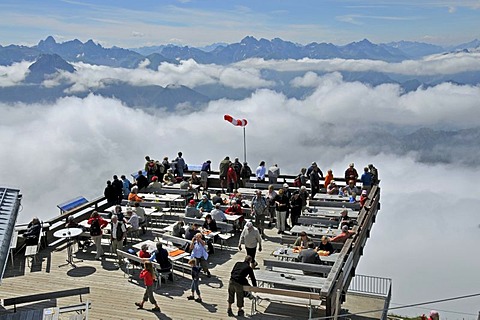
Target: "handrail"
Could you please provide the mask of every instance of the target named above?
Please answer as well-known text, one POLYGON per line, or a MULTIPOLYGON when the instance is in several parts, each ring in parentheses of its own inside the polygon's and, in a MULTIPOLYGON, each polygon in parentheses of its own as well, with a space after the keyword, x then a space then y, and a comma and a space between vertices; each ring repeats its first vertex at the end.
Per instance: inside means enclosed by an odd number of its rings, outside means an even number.
POLYGON ((356 274, 352 279, 349 286, 348 291, 351 292, 365 293, 371 295, 379 296, 384 297, 388 297, 391 293, 392 278, 377 277, 377 276, 360 275, 356 274))

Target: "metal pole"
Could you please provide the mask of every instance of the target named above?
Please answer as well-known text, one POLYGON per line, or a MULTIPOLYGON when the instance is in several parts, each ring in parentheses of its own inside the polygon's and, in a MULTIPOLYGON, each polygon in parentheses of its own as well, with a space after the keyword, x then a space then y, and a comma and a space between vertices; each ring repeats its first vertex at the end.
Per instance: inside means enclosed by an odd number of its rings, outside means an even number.
POLYGON ((338 319, 340 304, 339 305, 340 293, 340 289, 337 289, 335 300, 335 305, 334 316, 334 320, 336 320, 338 319))
POLYGON ((243 134, 244 150, 244 162, 248 161, 246 159, 246 141, 245 126, 243 126, 243 134))

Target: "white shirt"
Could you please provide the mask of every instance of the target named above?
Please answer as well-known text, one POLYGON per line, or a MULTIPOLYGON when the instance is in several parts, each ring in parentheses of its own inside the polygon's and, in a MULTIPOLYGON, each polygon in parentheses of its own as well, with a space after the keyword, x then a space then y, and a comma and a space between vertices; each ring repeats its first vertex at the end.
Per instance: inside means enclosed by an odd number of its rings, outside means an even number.
POLYGON ((137 230, 139 227, 139 217, 134 211, 128 222, 129 223, 130 223, 133 229, 133 230, 137 230))
MULTIPOLYGON (((111 234, 113 239, 116 239, 117 234, 117 230, 118 222, 116 223, 112 223, 112 228, 111 232, 112 232, 111 234)), ((124 223, 121 224, 122 233, 126 233, 127 231, 124 223)))
POLYGON ((225 221, 226 219, 226 217, 224 213, 221 209, 213 209, 210 213, 212 217, 215 221, 225 221))

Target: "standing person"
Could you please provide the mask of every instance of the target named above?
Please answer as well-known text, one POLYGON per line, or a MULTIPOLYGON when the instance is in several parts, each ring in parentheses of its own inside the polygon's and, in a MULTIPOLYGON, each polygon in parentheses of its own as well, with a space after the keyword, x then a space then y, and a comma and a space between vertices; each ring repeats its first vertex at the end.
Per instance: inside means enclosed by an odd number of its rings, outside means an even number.
POLYGON ((362 187, 363 190, 367 190, 367 192, 369 192, 373 183, 373 176, 369 171, 368 167, 364 167, 364 172, 361 177, 362 187))
POLYGON ((112 206, 117 204, 117 196, 116 191, 112 184, 110 180, 108 180, 107 183, 107 185, 104 190, 104 195, 107 200, 107 204, 110 206, 112 206))
POLYGON ((118 257, 117 250, 118 249, 123 250, 123 242, 126 237, 127 231, 127 230, 123 221, 119 221, 119 220, 117 215, 112 215, 111 220, 111 239, 112 253, 117 256, 118 260, 118 263, 121 264, 121 259, 119 255, 118 257))
POLYGON ((157 171, 157 167, 154 160, 152 159, 151 158, 147 164, 145 169, 147 173, 147 181, 150 182, 153 176, 155 176, 157 171))
POLYGON ((230 163, 229 156, 226 156, 225 159, 220 162, 219 167, 219 174, 220 184, 222 191, 222 193, 225 193, 225 184, 227 179, 227 175, 230 163))
POLYGON ((114 175, 113 178, 112 185, 114 188, 116 195, 117 201, 116 199, 116 204, 120 204, 123 197, 123 184, 121 180, 119 180, 117 175, 114 175))
POLYGON ((369 164, 368 166, 369 170, 372 176, 372 184, 374 185, 378 184, 379 180, 378 174, 378 170, 373 164, 369 164))
POLYGON ((287 183, 284 183, 283 186, 284 193, 289 201, 288 201, 287 205, 287 209, 285 221, 285 226, 288 231, 289 229, 290 231, 291 227, 288 223, 288 222, 290 215, 290 200, 292 196, 292 192, 290 191, 289 186, 287 183))
POLYGON ((236 184, 237 184, 237 175, 234 168, 232 163, 230 163, 227 172, 227 192, 233 192, 234 189, 236 184))
POLYGON ((308 196, 309 198, 308 192, 305 186, 301 186, 300 189, 300 197, 302 201, 302 207, 301 212, 305 211, 307 207, 307 202, 308 196))
POLYGON ((286 228, 286 220, 287 210, 289 202, 289 198, 285 195, 284 189, 279 189, 277 196, 275 197, 276 213, 276 224, 277 230, 278 228, 277 234, 283 234, 286 228))
POLYGON ((122 187, 123 199, 127 199, 131 189, 132 185, 132 183, 127 179, 125 175, 121 175, 122 185, 122 187))
POLYGON ((235 158, 233 165, 233 167, 235 171, 237 177, 235 185, 235 189, 238 189, 240 181, 240 177, 241 170, 243 166, 242 165, 239 161, 239 158, 235 158))
POLYGON ((171 166, 169 160, 167 156, 165 156, 162 161, 162 165, 163 165, 165 169, 165 173, 169 168, 170 170, 171 166))
POLYGON ((347 168, 344 174, 345 181, 349 181, 352 180, 356 181, 357 180, 359 176, 356 169, 354 167, 354 163, 350 163, 349 166, 349 168, 347 168))
POLYGON ((302 210, 302 198, 300 197, 300 193, 297 189, 297 191, 295 191, 290 199, 291 217, 291 219, 292 227, 298 224, 298 218, 300 217, 302 210))
POLYGON ((202 166, 200 174, 200 182, 203 189, 205 192, 208 188, 208 177, 211 171, 211 160, 208 160, 202 164, 202 166))
POLYGON ((317 194, 320 190, 320 178, 318 166, 314 165, 310 174, 309 177, 311 188, 311 199, 314 199, 315 194, 317 194))
POLYGON ((147 178, 143 175, 142 171, 138 171, 138 174, 135 180, 136 180, 136 184, 138 188, 138 190, 142 190, 144 188, 148 186, 149 182, 147 178))
POLYGON ((196 259, 190 259, 188 262, 192 269, 191 272, 192 279, 191 288, 191 295, 186 298, 189 300, 194 300, 197 302, 202 303, 201 292, 200 294, 199 285, 199 280, 201 268, 197 266, 196 259), (194 295, 196 291, 198 297, 196 300, 194 295))
POLYGON ((90 226, 90 234, 95 244, 96 250, 95 260, 100 260, 102 255, 104 254, 103 249, 101 245, 101 241, 103 233, 102 229, 106 227, 108 225, 107 221, 106 221, 100 217, 97 211, 93 211, 90 217, 87 222, 90 226))
POLYGON ((294 187, 297 187, 306 186, 307 178, 305 175, 307 170, 307 169, 303 167, 300 172, 295 178, 293 184, 294 187))
POLYGON ((187 167, 185 161, 182 156, 183 156, 182 152, 178 152, 178 155, 176 159, 175 158, 176 171, 176 175, 179 177, 183 177, 184 173, 184 169, 185 171, 187 167))
POLYGON ((240 236, 239 243, 238 247, 241 252, 242 248, 242 243, 244 243, 247 254, 249 256, 252 258, 252 267, 255 267, 259 264, 255 261, 256 251, 258 245, 258 251, 261 252, 262 250, 262 240, 259 230, 253 226, 252 222, 248 221, 240 236))
POLYGON ((148 299, 154 306, 151 311, 161 311, 155 299, 154 294, 153 285, 156 280, 156 277, 153 268, 152 263, 149 261, 144 262, 144 263, 144 268, 140 274, 140 279, 144 279, 145 288, 146 288, 143 298, 141 302, 135 302, 135 304, 139 309, 143 309, 144 304, 148 299))
POLYGON ((242 169, 240 170, 241 186, 241 187, 245 187, 246 186, 246 182, 249 181, 251 174, 252 176, 252 171, 247 162, 244 162, 243 165, 242 169))
POLYGON ((269 215, 269 222, 268 227, 271 228, 275 218, 276 208, 275 199, 277 195, 277 194, 274 190, 274 186, 269 184, 266 197, 267 203, 267 208, 269 215))
POLYGON ((238 316, 244 316, 244 312, 243 308, 244 304, 244 294, 243 285, 249 285, 247 278, 248 275, 252 283, 252 286, 257 286, 255 276, 252 267, 251 268, 252 257, 247 255, 243 262, 237 262, 234 266, 231 272, 231 277, 229 282, 228 291, 228 307, 227 312, 228 316, 234 316, 232 309, 232 305, 235 300, 235 295, 237 300, 238 316))
POLYGON ((207 261, 208 257, 208 253, 205 249, 205 242, 202 238, 202 234, 201 233, 197 233, 192 239, 192 241, 190 245, 191 254, 191 258, 197 259, 196 260, 198 265, 199 262, 204 272, 205 272, 208 278, 210 278, 211 274, 208 268, 207 261))
POLYGON ((262 191, 260 190, 256 190, 256 193, 252 200, 252 212, 255 218, 255 225, 258 229, 263 239, 264 239, 265 235, 264 232, 265 214, 266 216, 268 210, 267 207, 267 202, 266 198, 262 195, 262 191))
POLYGON ((159 181, 163 181, 163 177, 166 171, 166 170, 164 166, 161 162, 157 160, 155 163, 157 169, 155 173, 155 176, 157 176, 159 181))
POLYGON ((261 181, 261 182, 265 181, 266 169, 265 165, 265 161, 261 161, 259 165, 256 169, 256 177, 257 181, 261 181))
POLYGON ((280 174, 280 169, 277 164, 272 165, 274 166, 269 167, 268 172, 268 176, 269 182, 270 184, 274 184, 277 183, 277 180, 280 174))
POLYGON ((27 229, 22 235, 25 239, 25 243, 27 246, 34 245, 38 245, 39 241, 40 233, 41 229, 42 229, 40 221, 37 217, 33 217, 29 224, 27 225, 27 229))

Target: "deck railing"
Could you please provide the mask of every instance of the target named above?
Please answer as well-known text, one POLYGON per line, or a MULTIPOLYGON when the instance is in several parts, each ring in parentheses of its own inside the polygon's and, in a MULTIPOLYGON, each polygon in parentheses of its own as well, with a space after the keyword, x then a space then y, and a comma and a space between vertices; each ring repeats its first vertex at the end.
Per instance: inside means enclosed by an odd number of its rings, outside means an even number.
POLYGON ((388 278, 378 277, 365 275, 361 275, 357 274, 352 279, 349 286, 348 291, 353 292, 363 293, 385 297, 389 295, 391 291, 392 279, 388 278))

